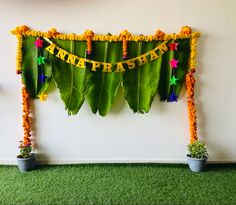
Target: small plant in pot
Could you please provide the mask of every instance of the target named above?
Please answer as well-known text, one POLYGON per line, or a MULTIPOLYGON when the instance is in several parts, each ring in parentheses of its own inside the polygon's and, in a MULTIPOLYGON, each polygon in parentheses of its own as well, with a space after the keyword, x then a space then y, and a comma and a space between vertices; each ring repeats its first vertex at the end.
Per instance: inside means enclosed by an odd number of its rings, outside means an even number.
POLYGON ((20 141, 19 150, 20 148, 20 153, 17 157, 17 161, 18 167, 21 172, 26 172, 34 169, 36 160, 36 156, 34 152, 33 154, 34 149, 30 142, 29 143, 25 143, 22 141, 20 141))
POLYGON ((206 161, 208 158, 208 154, 206 144, 201 141, 197 140, 191 143, 187 146, 188 148, 189 154, 187 154, 188 164, 190 169, 195 172, 199 172, 203 171, 206 165, 206 161))

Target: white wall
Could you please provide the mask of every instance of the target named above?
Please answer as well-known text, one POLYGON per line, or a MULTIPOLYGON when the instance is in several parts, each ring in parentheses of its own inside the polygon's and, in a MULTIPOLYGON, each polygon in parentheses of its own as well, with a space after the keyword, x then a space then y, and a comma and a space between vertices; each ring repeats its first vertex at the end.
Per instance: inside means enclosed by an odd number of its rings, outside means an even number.
MULTIPOLYGON (((15 73, 16 38, 8 32, 16 26, 25 24, 36 30, 48 30, 52 27, 56 27, 60 32, 71 33, 81 33, 88 28, 93 30, 97 33, 104 34, 108 32, 118 34, 122 29, 127 29, 134 34, 152 34, 159 28, 167 33, 178 32, 183 25, 191 25, 195 31, 202 32, 198 47, 198 67, 196 75, 197 81, 196 89, 197 95, 197 107, 199 123, 199 136, 203 138, 208 146, 211 161, 236 161, 236 154, 235 150, 236 140, 234 121, 236 110, 235 104, 236 100, 235 83, 236 76, 235 59, 236 45, 234 39, 236 35, 236 0, 148 0, 144 1, 126 0, 66 0, 50 1, 0 0, 0 132, 0 164, 15 163, 15 157, 18 152, 18 141, 22 138, 21 117, 21 111, 20 78, 15 73)), ((189 140, 188 123, 186 101, 186 93, 176 104, 160 103, 156 98, 149 114, 141 115, 133 114, 126 104, 121 94, 116 101, 110 113, 105 118, 92 114, 86 102, 77 116, 68 117, 56 89, 49 96, 46 103, 35 102, 34 112, 36 117, 34 122, 35 140, 38 146, 41 160, 48 160, 52 163, 95 162, 139 161, 146 162, 152 161, 185 162, 186 146, 189 140)))

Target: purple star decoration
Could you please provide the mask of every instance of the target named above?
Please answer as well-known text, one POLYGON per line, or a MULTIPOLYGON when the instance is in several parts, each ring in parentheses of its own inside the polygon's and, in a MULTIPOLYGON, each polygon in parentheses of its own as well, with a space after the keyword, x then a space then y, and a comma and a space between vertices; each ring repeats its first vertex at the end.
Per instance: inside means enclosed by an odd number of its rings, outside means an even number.
POLYGON ((47 80, 45 79, 48 77, 43 74, 41 74, 41 76, 40 74, 38 78, 41 83, 43 83, 47 80))
POLYGON ((175 102, 173 101, 177 102, 178 95, 177 97, 174 92, 174 90, 169 97, 168 100, 168 102, 175 102))

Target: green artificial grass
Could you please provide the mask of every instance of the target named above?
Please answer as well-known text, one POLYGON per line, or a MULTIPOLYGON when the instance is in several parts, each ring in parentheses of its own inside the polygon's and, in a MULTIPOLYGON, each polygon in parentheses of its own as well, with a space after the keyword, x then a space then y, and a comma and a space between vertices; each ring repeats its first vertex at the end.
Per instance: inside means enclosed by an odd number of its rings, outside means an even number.
POLYGON ((208 165, 206 171, 201 173, 195 173, 190 171, 187 165, 165 164, 93 164, 91 165, 81 165, 45 166, 39 167, 35 170, 27 173, 20 173, 16 166, 0 166, 0 204, 3 205, 36 205, 40 204, 45 205, 51 204, 56 205, 72 205, 76 204, 87 205, 106 205, 110 204, 119 205, 149 205, 153 204, 172 205, 184 204, 195 205, 236 205, 236 164, 220 165, 208 165))

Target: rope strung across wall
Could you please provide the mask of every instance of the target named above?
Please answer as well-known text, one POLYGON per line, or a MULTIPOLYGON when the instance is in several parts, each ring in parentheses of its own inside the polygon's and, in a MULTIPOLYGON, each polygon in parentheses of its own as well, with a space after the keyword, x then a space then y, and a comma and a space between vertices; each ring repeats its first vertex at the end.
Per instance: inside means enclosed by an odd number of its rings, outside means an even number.
MULTIPOLYGON (((26 26, 20 26, 15 28, 12 32, 18 38, 17 59, 17 64, 16 68, 17 74, 21 74, 24 90, 24 100, 35 99, 46 100, 49 85, 54 81, 60 92, 60 96, 64 103, 68 114, 77 114, 85 99, 87 100, 93 113, 97 113, 104 116, 109 112, 118 92, 119 88, 122 88, 126 100, 133 112, 146 113, 150 110, 151 105, 156 94, 158 93, 161 101, 172 102, 176 102, 186 78, 191 137, 191 141, 197 140, 197 135, 196 114, 194 100, 194 84, 195 82, 193 74, 196 67, 196 41, 200 34, 192 31, 190 27, 184 26, 179 34, 166 34, 159 30, 153 35, 147 36, 141 35, 137 36, 133 35, 126 30, 122 31, 119 35, 95 35, 93 31, 87 29, 82 35, 70 34, 62 34, 53 29, 47 32, 43 32, 31 30, 26 26)), ((30 109, 27 103, 27 114, 30 109)), ((29 133, 28 125, 24 125, 29 133)))

